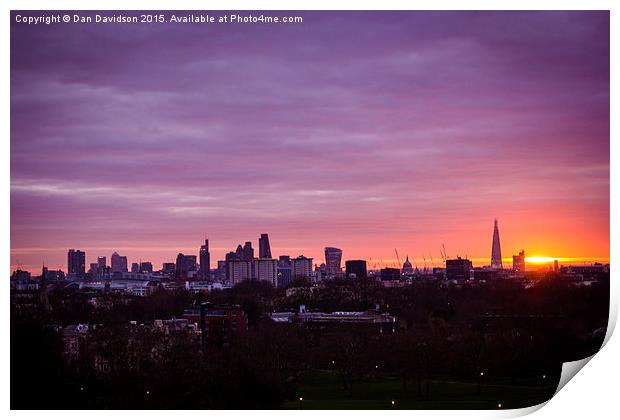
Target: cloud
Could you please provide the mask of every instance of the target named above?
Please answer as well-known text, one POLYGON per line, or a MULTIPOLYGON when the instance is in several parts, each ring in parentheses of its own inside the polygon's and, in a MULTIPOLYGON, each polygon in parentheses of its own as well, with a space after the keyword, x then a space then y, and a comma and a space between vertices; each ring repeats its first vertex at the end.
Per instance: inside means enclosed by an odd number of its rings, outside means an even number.
MULTIPOLYGON (((600 253, 608 253, 609 159, 609 14, 605 12, 304 12, 304 25, 256 26, 57 25, 29 27, 11 24, 11 178, 12 242, 21 248, 35 248, 40 241, 49 245, 101 241, 107 244, 162 240, 174 248, 199 242, 204 230, 233 244, 255 230, 277 232, 282 243, 306 245, 312 250, 334 237, 353 238, 349 250, 365 256, 361 245, 434 240, 429 230, 447 237, 469 218, 477 223, 502 214, 520 214, 512 223, 519 226, 532 219, 563 220, 575 225, 586 217, 595 217, 599 241, 589 244, 600 253), (587 200, 597 209, 585 208, 587 200)), ((570 242, 583 233, 577 229, 556 239, 570 242)), ((486 247, 473 243, 469 255, 486 253, 486 247)), ((368 254, 381 252, 369 247, 368 254)))

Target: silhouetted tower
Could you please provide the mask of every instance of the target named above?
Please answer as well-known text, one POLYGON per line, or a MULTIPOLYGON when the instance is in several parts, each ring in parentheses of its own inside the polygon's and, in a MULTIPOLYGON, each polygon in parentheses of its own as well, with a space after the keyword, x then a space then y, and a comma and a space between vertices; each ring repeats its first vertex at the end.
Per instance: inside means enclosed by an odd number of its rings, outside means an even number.
POLYGON ((200 278, 203 280, 210 280, 210 259, 209 244, 208 239, 205 239, 205 243, 200 248, 199 254, 200 274, 200 278))
POLYGON ((259 258, 266 258, 271 259, 272 257, 269 241, 268 234, 265 233, 261 234, 261 235, 259 239, 259 258))
POLYGON ((254 250, 250 241, 246 241, 245 244, 242 249, 242 259, 246 261, 252 261, 254 258, 254 250))
POLYGON ((332 247, 324 247, 326 267, 327 274, 334 275, 341 273, 341 268, 342 250, 338 248, 332 247))
POLYGON ((494 222, 493 242, 492 247, 491 268, 502 269, 502 260, 500 242, 498 224, 497 218, 494 222))
POLYGON ((85 273, 85 252, 78 250, 70 249, 68 252, 68 257, 67 270, 68 274, 72 274, 78 277, 84 277, 85 273))

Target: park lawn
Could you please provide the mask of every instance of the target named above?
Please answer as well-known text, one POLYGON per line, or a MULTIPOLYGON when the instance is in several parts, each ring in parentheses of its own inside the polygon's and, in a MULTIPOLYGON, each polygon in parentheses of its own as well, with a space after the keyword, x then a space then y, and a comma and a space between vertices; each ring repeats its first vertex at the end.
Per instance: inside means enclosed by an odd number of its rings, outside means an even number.
POLYGON ((408 385, 408 392, 403 392, 402 383, 399 378, 380 377, 354 384, 352 397, 342 386, 335 372, 322 372, 309 378, 298 386, 296 400, 286 401, 281 408, 286 409, 431 409, 499 409, 498 404, 505 409, 526 407, 539 404, 551 398, 555 391, 559 378, 549 378, 545 380, 532 380, 518 384, 511 384, 508 378, 496 378, 482 385, 481 394, 477 394, 477 384, 449 377, 432 380, 430 387, 430 399, 426 401, 424 393, 418 394, 417 382, 411 380, 408 385), (304 400, 299 401, 300 395, 304 400))

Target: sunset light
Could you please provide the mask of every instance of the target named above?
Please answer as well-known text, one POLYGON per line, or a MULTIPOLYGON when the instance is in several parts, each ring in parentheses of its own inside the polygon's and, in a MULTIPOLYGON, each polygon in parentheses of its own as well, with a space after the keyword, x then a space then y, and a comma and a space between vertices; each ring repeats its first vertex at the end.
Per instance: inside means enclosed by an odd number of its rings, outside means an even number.
MULTIPOLYGON (((578 263, 609 260, 608 66, 599 34, 605 19, 593 15, 584 20, 591 29, 582 44, 597 46, 569 51, 563 62, 547 60, 547 52, 566 48, 562 40, 522 38, 520 25, 531 26, 530 17, 484 15, 493 27, 514 26, 510 46, 533 55, 515 66, 505 48, 497 48, 476 18, 458 14, 407 15, 393 28, 373 16, 308 14, 305 19, 313 24, 311 37, 303 25, 270 26, 267 32, 248 26, 235 27, 235 53, 222 52, 220 42, 205 43, 201 25, 183 27, 183 42, 148 25, 139 27, 146 47, 117 49, 106 42, 98 52, 89 48, 99 35, 88 33, 74 40, 75 26, 31 26, 14 23, 12 64, 21 72, 11 79, 12 102, 16 107, 11 116, 11 268, 39 272, 43 261, 51 268, 66 270, 66 251, 73 247, 86 251, 90 264, 95 256, 118 252, 131 262, 150 261, 157 269, 181 252, 192 255, 206 233, 211 241, 213 267, 235 245, 269 231, 275 255, 310 256, 321 265, 324 246, 342 248, 344 259, 366 259, 370 268, 400 267, 394 248, 419 269, 443 266, 442 243, 448 257, 470 258, 475 266, 491 265, 492 218, 501 220, 503 265, 512 267, 512 256, 524 249, 527 263, 542 264, 560 255, 578 263), (362 21, 371 47, 349 37, 362 21), (339 83, 343 68, 356 68, 345 90, 339 83), (298 44, 314 51, 309 62, 299 62, 298 44), (129 67, 111 77, 107 66, 120 60, 129 67), (159 54, 162 49, 178 52, 175 60, 163 60, 159 54), (593 84, 581 84, 584 62, 593 84), (513 99, 506 101, 509 85, 520 86, 513 99), (277 38, 279 47, 256 53, 257 46, 272 45, 277 38), (85 152, 97 156, 97 161, 82 164, 85 152), (269 94, 267 86, 276 86, 283 96, 269 94), (476 108, 465 106, 476 91, 476 108), (548 83, 547 74, 562 75, 553 83, 548 83), (523 150, 536 148, 536 155, 523 155, 523 150), (574 103, 589 103, 587 108, 574 107, 574 103), (41 163, 53 158, 54 166, 41 163), (159 101, 163 91, 169 100, 159 101)), ((97 31, 121 43, 136 30, 129 26, 97 27, 97 31)), ((550 33, 569 30, 565 20, 547 16, 550 33)))
POLYGON ((539 264, 546 263, 551 263, 555 260, 559 260, 559 258, 548 257, 540 256, 535 256, 531 257, 526 257, 526 262, 529 263, 539 264))
MULTIPOLYGON (((5 268, 10 340, 10 409, 182 410, 334 410, 333 418, 352 410, 511 410, 544 405, 564 383, 563 363, 588 359, 601 349, 609 332, 611 291, 610 222, 610 10, 242 10, 10 10, 10 110, 9 166, 10 197, 5 197, 5 214, 10 216, 10 267, 5 268)), ((588 390, 594 397, 604 385, 594 381, 588 390)))

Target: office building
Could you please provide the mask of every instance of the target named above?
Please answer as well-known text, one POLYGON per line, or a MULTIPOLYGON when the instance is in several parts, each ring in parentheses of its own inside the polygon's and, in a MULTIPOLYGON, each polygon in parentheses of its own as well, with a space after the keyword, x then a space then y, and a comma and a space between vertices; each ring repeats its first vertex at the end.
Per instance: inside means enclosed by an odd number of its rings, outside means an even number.
POLYGON ((332 247, 324 247, 325 256, 326 274, 329 275, 336 275, 342 273, 341 266, 342 254, 342 250, 338 248, 332 247))
POLYGON ((346 277, 354 277, 358 279, 365 279, 367 276, 367 266, 365 260, 350 260, 345 262, 346 277))
POLYGON ((292 279, 291 270, 290 257, 285 255, 279 256, 277 267, 277 287, 286 287, 290 283, 292 279))
POLYGON ((99 256, 97 260, 97 272, 98 274, 102 274, 106 272, 106 268, 107 266, 106 261, 106 257, 104 256, 99 256))
POLYGON ((140 271, 140 266, 139 264, 134 262, 131 266, 131 272, 134 273, 139 273, 140 271))
POLYGON ((89 266, 89 274, 92 275, 97 275, 98 273, 98 263, 90 263, 89 266))
POLYGON ((273 258, 272 257, 268 235, 268 234, 264 233, 260 235, 259 242, 259 258, 263 259, 264 258, 269 259, 273 258))
POLYGON ((200 265, 199 276, 201 280, 206 281, 210 280, 210 260, 209 243, 208 239, 205 239, 205 243, 200 247, 199 256, 200 260, 199 261, 200 265))
POLYGON ((175 273, 175 264, 170 262, 164 262, 162 265, 162 272, 169 275, 174 275, 175 273))
POLYGON ((518 255, 513 255, 513 269, 515 273, 519 273, 521 274, 525 273, 525 253, 523 249, 518 255))
POLYGON ((397 268, 384 268, 380 270, 380 275, 381 281, 399 281, 400 279, 400 270, 397 268))
POLYGON ((184 280, 188 278, 193 276, 196 271, 197 267, 197 259, 196 255, 186 255, 179 253, 176 260, 176 278, 179 280, 184 280))
POLYGON ((242 258, 247 261, 250 261, 254 259, 254 251, 252 247, 252 245, 250 241, 246 241, 245 244, 242 249, 242 258))
POLYGON ((227 261, 223 260, 218 260, 217 263, 217 267, 214 280, 218 282, 223 283, 226 281, 227 275, 227 261))
POLYGON ((127 257, 125 256, 121 256, 116 252, 114 252, 111 257, 111 269, 113 273, 120 272, 126 272, 128 271, 127 266, 127 257))
POLYGON ((82 278, 85 274, 85 252, 79 250, 69 249, 68 254, 67 271, 69 275, 71 275, 82 278))
POLYGON ((452 259, 446 260, 446 279, 451 282, 460 283, 465 283, 470 281, 473 269, 471 261, 467 259, 463 259, 459 257, 456 259, 452 259))
POLYGON ((148 261, 143 261, 145 262, 140 262, 140 270, 138 270, 142 273, 151 273, 153 272, 153 268, 152 263, 148 261))

